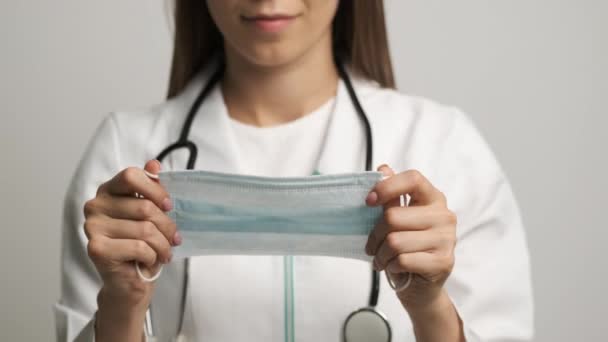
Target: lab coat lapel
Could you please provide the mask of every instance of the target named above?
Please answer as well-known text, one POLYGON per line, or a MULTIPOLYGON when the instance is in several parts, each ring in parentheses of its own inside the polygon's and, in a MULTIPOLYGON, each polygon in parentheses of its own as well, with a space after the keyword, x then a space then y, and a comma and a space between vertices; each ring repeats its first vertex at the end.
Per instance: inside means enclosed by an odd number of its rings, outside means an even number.
MULTIPOLYGON (((239 162, 238 152, 236 139, 230 125, 230 120, 219 84, 218 83, 201 105, 192 124, 189 139, 198 147, 198 157, 195 165, 195 169, 220 172, 233 173, 239 173, 241 169, 239 162)), ((183 153, 177 154, 173 156, 172 166, 174 170, 184 169, 187 159, 187 155, 183 153)), ((197 90, 198 93, 206 85, 207 77, 199 83, 197 90)), ((180 107, 190 107, 191 103, 180 107)))
POLYGON ((185 269, 186 265, 185 260, 181 259, 164 266, 163 273, 155 283, 155 289, 151 306, 151 315, 153 332, 158 341, 171 341, 179 334, 180 330, 181 318, 185 316, 185 303, 183 295, 183 290, 186 286, 185 269))
POLYGON ((358 172, 365 170, 365 153, 366 149, 365 132, 365 128, 364 124, 359 117, 351 101, 344 82, 340 81, 338 87, 334 110, 328 129, 325 143, 321 153, 318 170, 322 174, 330 174, 350 172, 358 172))

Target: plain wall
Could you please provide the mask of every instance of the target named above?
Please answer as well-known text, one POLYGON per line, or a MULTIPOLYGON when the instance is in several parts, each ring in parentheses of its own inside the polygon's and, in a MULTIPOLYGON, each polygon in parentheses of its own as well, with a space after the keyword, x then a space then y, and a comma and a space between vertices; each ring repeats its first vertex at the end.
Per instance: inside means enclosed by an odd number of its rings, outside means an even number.
MULTIPOLYGON (((532 260, 538 341, 602 341, 608 339, 605 324, 608 302, 606 298, 607 260, 604 252, 608 237, 605 215, 607 124, 605 102, 608 95, 608 2, 588 0, 486 1, 387 0, 387 16, 393 60, 400 90, 461 107, 472 116, 509 175, 524 215, 532 260)), ((36 1, 0 1, 0 127, 2 243, 0 249, 0 341, 46 341, 55 338, 51 307, 59 295, 60 226, 62 201, 69 179, 96 125, 111 110, 137 108, 162 101, 165 93, 170 59, 171 36, 163 1, 36 1)))

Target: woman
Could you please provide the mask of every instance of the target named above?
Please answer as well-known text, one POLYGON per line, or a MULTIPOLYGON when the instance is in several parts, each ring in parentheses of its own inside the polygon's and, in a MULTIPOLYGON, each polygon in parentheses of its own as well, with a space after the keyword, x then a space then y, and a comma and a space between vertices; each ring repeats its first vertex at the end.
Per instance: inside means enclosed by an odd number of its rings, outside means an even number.
POLYGON ((59 340, 141 341, 147 309, 153 301, 155 333, 159 340, 170 340, 177 335, 194 341, 338 341, 344 319, 354 308, 365 306, 369 287, 369 263, 328 257, 212 256, 192 258, 189 263, 185 306, 175 311, 171 303, 179 303, 183 263, 171 262, 171 248, 183 242, 179 230, 166 214, 173 206, 163 186, 146 176, 164 170, 184 170, 188 155, 177 151, 160 162, 153 160, 166 146, 176 141, 190 106, 213 74, 222 76, 203 101, 188 136, 199 148, 196 169, 267 176, 290 176, 361 171, 365 166, 367 136, 345 86, 349 79, 370 123, 373 142, 373 165, 387 176, 372 189, 366 200, 369 206, 384 206, 384 216, 371 233, 365 251, 374 257, 373 268, 386 271, 395 281, 413 273, 409 286, 392 291, 383 277, 377 308, 388 317, 394 341, 527 341, 532 337, 532 305, 528 255, 520 214, 503 171, 467 116, 455 109, 395 92, 381 1, 294 0, 274 1, 222 0, 175 2, 176 34, 168 101, 143 112, 113 113, 102 123, 88 148, 68 192, 65 209, 62 297, 55 309, 59 340), (165 272, 155 285, 141 281, 133 268, 133 261, 148 266, 150 274, 166 263, 165 272), (411 199, 408 206, 399 206, 400 194, 408 194, 411 199), (348 73, 340 77, 340 65, 344 64, 348 73))

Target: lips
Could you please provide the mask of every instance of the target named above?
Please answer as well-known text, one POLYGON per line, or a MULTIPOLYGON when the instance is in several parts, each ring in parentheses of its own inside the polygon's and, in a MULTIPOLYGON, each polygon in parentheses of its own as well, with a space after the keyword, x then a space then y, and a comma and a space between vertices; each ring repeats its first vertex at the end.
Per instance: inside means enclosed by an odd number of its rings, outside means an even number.
POLYGON ((258 14, 260 15, 246 16, 242 16, 243 21, 249 24, 253 25, 258 29, 265 32, 274 33, 278 32, 286 28, 297 16, 293 15, 279 14, 258 14))

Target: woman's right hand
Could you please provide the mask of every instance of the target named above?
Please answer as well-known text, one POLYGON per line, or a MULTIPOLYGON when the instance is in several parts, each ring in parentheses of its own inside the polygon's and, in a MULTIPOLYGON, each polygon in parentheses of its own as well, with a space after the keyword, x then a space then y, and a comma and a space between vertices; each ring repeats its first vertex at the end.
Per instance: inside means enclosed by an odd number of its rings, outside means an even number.
POLYGON ((143 273, 155 274, 161 265, 169 262, 172 256, 171 247, 182 243, 174 222, 164 213, 172 209, 172 203, 166 190, 155 180, 147 176, 144 170, 157 175, 161 167, 157 160, 147 162, 144 169, 132 167, 123 170, 98 188, 96 197, 88 201, 84 206, 85 220, 84 227, 88 242, 88 253, 103 281, 103 285, 98 296, 98 311, 96 317, 96 333, 98 340, 136 340, 141 338, 143 322, 153 291, 153 283, 148 283, 139 278, 134 267, 134 262, 140 263, 143 273), (140 194, 143 198, 136 197, 135 193, 140 194))

